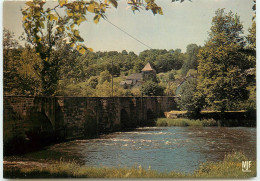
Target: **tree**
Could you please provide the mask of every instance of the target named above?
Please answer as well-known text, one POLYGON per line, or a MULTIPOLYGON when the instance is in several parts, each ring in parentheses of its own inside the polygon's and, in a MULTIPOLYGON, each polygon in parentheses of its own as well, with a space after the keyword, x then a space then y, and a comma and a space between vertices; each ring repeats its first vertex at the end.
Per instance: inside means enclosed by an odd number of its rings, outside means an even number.
POLYGON ((164 91, 164 88, 161 86, 160 86, 156 83, 152 81, 148 81, 144 83, 141 88, 141 91, 143 95, 152 96, 162 96, 164 91))
POLYGON ((203 107, 203 99, 200 97, 196 95, 197 89, 197 79, 195 78, 190 78, 189 77, 181 88, 179 97, 176 100, 181 110, 185 110, 193 114, 193 116, 197 117, 203 107))
MULTIPOLYGON (((76 49, 82 54, 92 50, 91 48, 87 48, 84 44, 78 42, 83 42, 84 40, 80 35, 78 28, 82 22, 87 20, 86 16, 90 13, 94 15, 93 19, 95 23, 99 22, 100 18, 106 18, 105 13, 107 8, 113 7, 117 8, 117 1, 115 0, 92 1, 80 0, 75 1, 61 0, 52 8, 45 8, 46 1, 37 0, 27 1, 25 7, 21 10, 23 15, 23 26, 26 36, 26 40, 34 47, 36 52, 40 57, 42 61, 42 69, 40 70, 41 82, 43 90, 43 94, 53 95, 58 81, 56 78, 55 71, 57 72, 57 68, 55 66, 59 60, 53 55, 52 51, 59 48, 56 42, 63 41, 67 44, 76 49), (65 12, 65 16, 61 16, 61 11, 65 12)), ((133 11, 140 10, 143 6, 147 11, 150 10, 155 14, 163 14, 161 8, 152 0, 146 0, 144 4, 138 1, 132 0, 130 4, 133 11)))
POLYGON ((247 70, 247 79, 248 85, 247 90, 249 90, 249 97, 247 101, 242 104, 243 108, 244 109, 248 110, 252 109, 256 110, 256 24, 254 20, 250 29, 249 27, 249 33, 247 37, 246 38, 248 43, 245 50, 248 56, 248 61, 251 63, 252 67, 252 68, 247 70))
POLYGON ((191 69, 195 69, 196 71, 198 64, 197 59, 198 59, 197 57, 200 47, 195 44, 189 44, 186 49, 186 58, 182 67, 182 74, 185 75, 186 75, 190 68, 191 69))
POLYGON ((198 87, 197 96, 205 98, 207 104, 217 110, 223 111, 232 108, 232 105, 236 104, 240 101, 248 99, 248 93, 246 89, 247 82, 243 73, 247 66, 247 59, 241 51, 244 47, 244 41, 241 35, 243 32, 239 17, 231 12, 225 13, 223 8, 216 11, 216 16, 213 17, 211 30, 209 33, 209 39, 205 45, 200 51, 198 56, 199 58, 198 75, 198 87))
POLYGON ((9 30, 5 28, 4 27, 3 34, 3 50, 7 50, 14 49, 18 47, 18 41, 14 39, 14 33, 9 30))
POLYGON ((3 79, 4 93, 7 94, 13 94, 17 93, 18 85, 17 87, 17 82, 19 82, 19 76, 17 72, 18 64, 19 66, 19 61, 18 61, 20 53, 17 49, 18 45, 18 41, 14 39, 14 33, 5 28, 4 27, 3 34, 3 79))
POLYGON ((175 80, 174 74, 175 73, 171 72, 168 74, 168 78, 169 82, 171 82, 175 80))
POLYGON ((251 28, 249 28, 249 35, 246 37, 248 42, 248 48, 251 49, 255 50, 256 48, 256 22, 254 21, 253 20, 251 28))
POLYGON ((174 69, 175 69, 175 61, 172 54, 168 53, 162 55, 159 55, 157 58, 156 56, 156 60, 154 64, 155 66, 155 68, 159 74, 161 72, 166 72, 171 70, 174 69))
POLYGON ((181 49, 175 49, 173 53, 173 57, 175 61, 175 64, 174 65, 176 70, 182 69, 181 68, 183 65, 185 59, 185 55, 181 52, 181 49))
POLYGON ((91 88, 95 89, 98 84, 98 77, 97 76, 93 76, 89 78, 91 79, 88 80, 88 83, 91 88))
POLYGON ((109 71, 106 70, 100 73, 99 82, 98 80, 99 84, 103 84, 105 81, 110 82, 111 82, 111 77, 112 79, 111 73, 110 75, 109 71))
POLYGON ((19 65, 17 68, 17 72, 19 75, 20 80, 18 84, 19 86, 19 94, 33 95, 37 95, 42 92, 40 82, 41 82, 39 74, 39 69, 41 69, 41 61, 34 50, 29 45, 25 45, 25 47, 21 48, 21 52, 19 58, 18 57, 19 65))
POLYGON ((98 84, 95 90, 95 92, 96 96, 105 97, 109 97, 113 94, 112 93, 111 83, 107 81, 106 81, 104 82, 102 83, 104 84, 98 84))

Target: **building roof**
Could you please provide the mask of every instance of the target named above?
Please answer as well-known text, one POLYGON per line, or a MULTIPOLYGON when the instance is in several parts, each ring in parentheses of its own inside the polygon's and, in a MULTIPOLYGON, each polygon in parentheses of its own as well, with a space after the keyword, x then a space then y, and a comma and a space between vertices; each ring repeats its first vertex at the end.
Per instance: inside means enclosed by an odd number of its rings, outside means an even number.
POLYGON ((125 81, 121 81, 120 84, 121 85, 125 85, 127 83, 125 81))
POLYGON ((132 80, 125 80, 126 84, 132 84, 133 83, 132 80))
POLYGON ((132 74, 127 77, 126 80, 142 80, 142 73, 134 73, 136 74, 132 74))
POLYGON ((128 85, 131 85, 133 83, 132 80, 124 80, 126 81, 122 81, 121 80, 120 85, 126 85, 124 84, 128 85))
POLYGON ((148 62, 142 70, 143 71, 155 71, 155 69, 153 69, 153 68, 149 62, 148 62))

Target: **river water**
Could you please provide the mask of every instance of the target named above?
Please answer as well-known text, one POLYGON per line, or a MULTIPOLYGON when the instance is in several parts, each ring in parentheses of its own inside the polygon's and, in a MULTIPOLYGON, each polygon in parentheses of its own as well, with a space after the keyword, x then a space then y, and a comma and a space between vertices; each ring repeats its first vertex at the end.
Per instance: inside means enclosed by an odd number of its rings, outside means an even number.
POLYGON ((40 151, 34 152, 19 156, 10 156, 4 158, 5 163, 12 163, 16 162, 23 163, 42 163, 46 164, 61 160, 66 161, 74 161, 82 165, 93 166, 124 167, 141 166, 144 168, 149 168, 160 171, 173 171, 190 173, 197 169, 201 162, 210 161, 222 161, 225 155, 234 151, 241 151, 252 160, 256 160, 256 128, 234 127, 236 128, 216 127, 147 127, 139 128, 130 132, 118 132, 104 135, 97 139, 85 140, 76 140, 52 145, 40 151))

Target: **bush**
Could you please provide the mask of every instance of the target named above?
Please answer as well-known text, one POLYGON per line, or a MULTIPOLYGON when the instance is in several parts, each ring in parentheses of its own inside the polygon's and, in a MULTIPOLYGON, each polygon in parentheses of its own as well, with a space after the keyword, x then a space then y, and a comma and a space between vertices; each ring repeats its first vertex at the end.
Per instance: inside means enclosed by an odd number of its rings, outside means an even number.
POLYGON ((143 95, 152 96, 162 96, 164 91, 164 88, 161 86, 160 86, 156 83, 152 81, 148 81, 142 85, 141 90, 141 91, 143 95))

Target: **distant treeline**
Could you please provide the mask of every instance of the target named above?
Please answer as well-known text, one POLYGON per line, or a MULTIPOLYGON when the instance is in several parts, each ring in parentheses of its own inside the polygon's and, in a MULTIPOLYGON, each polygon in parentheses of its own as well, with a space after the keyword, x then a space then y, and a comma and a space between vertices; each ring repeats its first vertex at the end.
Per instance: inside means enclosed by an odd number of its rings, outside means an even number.
POLYGON ((189 69, 196 69, 197 64, 196 59, 197 54, 200 47, 195 44, 187 45, 187 53, 182 53, 180 49, 172 50, 161 50, 157 49, 145 50, 138 55, 133 52, 128 52, 124 50, 121 52, 114 51, 104 52, 88 52, 84 55, 73 49, 68 45, 61 43, 59 49, 52 50, 52 59, 47 62, 42 62, 39 56, 30 45, 22 46, 18 45, 18 41, 14 39, 14 34, 10 31, 4 28, 4 94, 11 95, 57 95, 80 96, 111 96, 111 85, 112 73, 114 80, 114 96, 122 96, 141 95, 141 89, 126 90, 118 85, 127 76, 133 73, 140 73, 146 63, 150 62, 155 69, 157 73, 161 73, 156 83, 158 85, 165 90, 165 95, 174 95, 176 86, 171 88, 167 87, 169 81, 175 81, 174 75, 180 74, 180 77, 185 76, 189 69))

